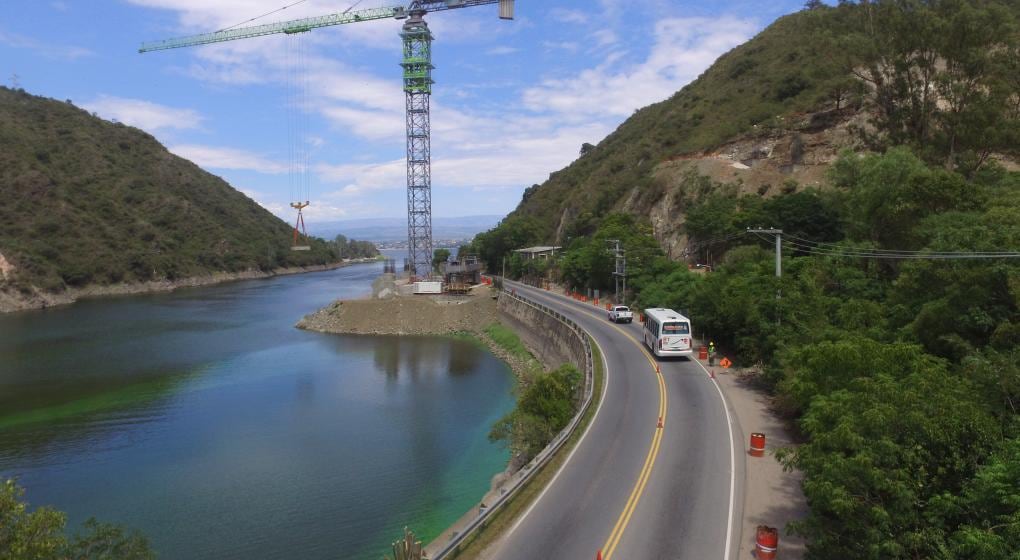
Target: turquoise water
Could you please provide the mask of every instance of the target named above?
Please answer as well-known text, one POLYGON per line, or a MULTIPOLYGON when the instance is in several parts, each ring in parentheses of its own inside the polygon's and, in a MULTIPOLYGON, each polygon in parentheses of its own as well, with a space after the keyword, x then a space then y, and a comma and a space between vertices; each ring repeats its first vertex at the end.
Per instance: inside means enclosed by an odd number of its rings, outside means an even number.
POLYGON ((170 294, 98 299, 54 310, 0 316, 0 477, 16 476, 33 505, 51 505, 68 512, 73 527, 91 516, 139 529, 148 536, 161 558, 240 558, 379 559, 407 525, 428 540, 470 508, 488 488, 491 477, 504 467, 508 453, 485 438, 492 423, 512 407, 512 377, 505 365, 474 343, 446 338, 337 336, 299 331, 292 326, 302 316, 338 297, 362 296, 382 266, 374 263, 325 272, 178 291, 170 294))

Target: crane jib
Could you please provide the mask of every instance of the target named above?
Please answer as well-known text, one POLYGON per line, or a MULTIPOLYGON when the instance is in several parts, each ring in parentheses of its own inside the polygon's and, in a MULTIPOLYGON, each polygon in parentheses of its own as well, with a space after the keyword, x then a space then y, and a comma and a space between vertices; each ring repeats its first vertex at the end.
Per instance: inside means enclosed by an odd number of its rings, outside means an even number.
MULTIPOLYGON (((140 53, 209 44, 275 34, 292 34, 306 32, 316 28, 389 18, 404 19, 408 17, 408 6, 394 6, 351 11, 321 16, 232 29, 190 36, 143 43, 139 49, 140 53)), ((513 10, 514 0, 418 0, 411 3, 411 7, 431 12, 499 3, 499 18, 504 19, 513 19, 513 10)))

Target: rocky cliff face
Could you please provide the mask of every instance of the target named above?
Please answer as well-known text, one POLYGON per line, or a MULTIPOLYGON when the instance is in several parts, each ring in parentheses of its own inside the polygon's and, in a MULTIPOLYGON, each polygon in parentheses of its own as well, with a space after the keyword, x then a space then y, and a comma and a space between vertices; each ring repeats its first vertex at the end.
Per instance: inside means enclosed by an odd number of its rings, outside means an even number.
POLYGON ((679 259, 688 241, 683 229, 686 202, 710 185, 714 188, 723 185, 735 194, 769 197, 806 188, 827 188, 826 171, 844 149, 861 149, 860 131, 868 128, 868 120, 864 112, 844 111, 805 112, 783 120, 786 127, 757 131, 726 143, 706 153, 677 156, 661 163, 651 172, 655 188, 645 191, 635 187, 615 210, 648 217, 652 225, 654 233, 667 255, 679 259))

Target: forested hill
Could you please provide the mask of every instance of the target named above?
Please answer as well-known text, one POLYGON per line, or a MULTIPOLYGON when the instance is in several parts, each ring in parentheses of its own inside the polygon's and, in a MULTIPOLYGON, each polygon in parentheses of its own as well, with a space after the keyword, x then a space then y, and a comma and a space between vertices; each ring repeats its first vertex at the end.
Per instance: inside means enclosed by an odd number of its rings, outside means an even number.
POLYGON ((668 307, 691 317, 694 334, 742 367, 741 380, 770 391, 772 407, 796 423, 800 443, 775 453, 785 468, 800 471, 810 512, 782 529, 806 538, 806 560, 845 558, 876 560, 1016 560, 1020 544, 1020 166, 1020 3, 1015 0, 842 0, 834 7, 810 1, 806 10, 779 20, 752 40, 724 56, 698 80, 667 101, 639 111, 608 138, 544 184, 529 190, 519 208, 495 229, 475 238, 473 250, 514 279, 551 279, 572 290, 614 294, 616 261, 609 249, 619 244, 626 252, 626 302, 637 309, 668 307), (554 259, 523 259, 512 249, 553 242, 564 247, 554 259), (782 230, 782 235, 760 234, 762 227, 782 230))
POLYGON ((85 286, 179 279, 212 273, 323 264, 336 259, 325 242, 314 240, 311 252, 292 252, 289 248, 293 228, 214 175, 173 154, 144 131, 103 120, 67 102, 34 96, 19 90, 0 88, 0 261, 0 291, 9 298, 28 298, 85 286))
POLYGON ((655 236, 667 254, 677 257, 689 241, 682 225, 686 207, 708 191, 727 185, 736 193, 769 197, 810 186, 827 186, 827 169, 845 149, 881 151, 890 146, 906 144, 918 149, 930 163, 960 169, 966 174, 989 159, 1020 150, 1014 94, 1020 74, 1014 24, 1020 11, 1019 2, 996 0, 945 2, 840 2, 837 8, 812 1, 800 12, 780 18, 754 38, 722 56, 696 80, 666 100, 641 109, 597 145, 581 145, 579 158, 541 184, 527 188, 519 205, 494 231, 480 238, 490 260, 510 249, 531 244, 567 244, 569 239, 592 234, 607 213, 622 211, 652 224, 655 236))

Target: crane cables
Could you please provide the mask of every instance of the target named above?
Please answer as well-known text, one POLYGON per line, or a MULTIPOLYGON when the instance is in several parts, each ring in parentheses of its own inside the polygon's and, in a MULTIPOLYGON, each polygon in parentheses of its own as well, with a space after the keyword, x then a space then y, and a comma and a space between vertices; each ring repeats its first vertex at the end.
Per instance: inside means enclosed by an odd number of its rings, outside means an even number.
POLYGON ((285 10, 289 8, 306 2, 308 0, 298 0, 290 4, 282 7, 252 18, 219 30, 215 33, 220 33, 255 21, 262 18, 285 10))
MULTIPOLYGON (((838 244, 814 241, 786 233, 782 233, 782 242, 791 248, 799 252, 822 256, 854 258, 866 258, 900 260, 950 260, 973 259, 1001 259, 1020 258, 1020 252, 1016 251, 943 251, 921 250, 900 250, 861 248, 856 248, 838 244)), ((772 239, 757 233, 753 234, 763 240, 771 243, 772 239)))
POLYGON ((288 160, 288 181, 290 192, 290 200, 307 205, 310 199, 310 144, 308 136, 308 120, 307 113, 309 97, 308 62, 306 38, 304 32, 287 36, 286 68, 287 76, 287 92, 286 105, 288 160))

